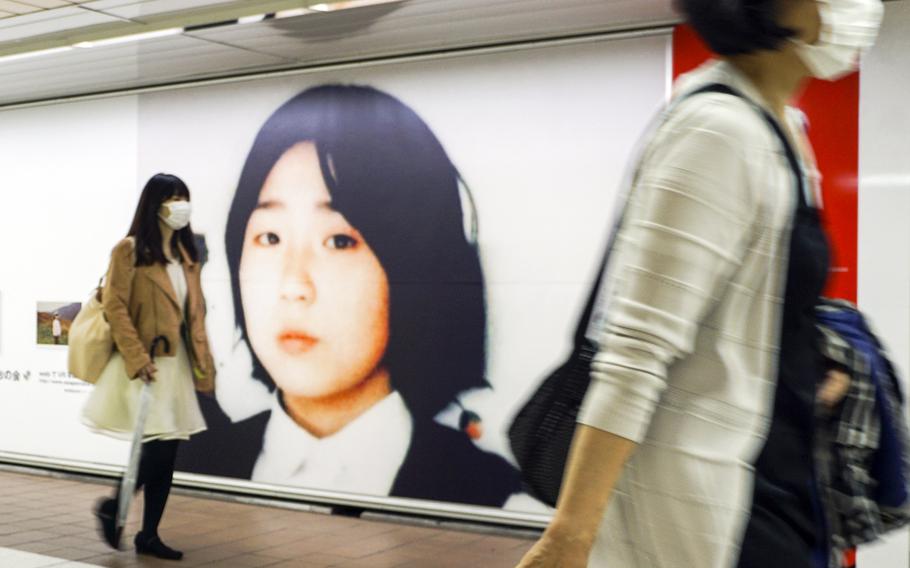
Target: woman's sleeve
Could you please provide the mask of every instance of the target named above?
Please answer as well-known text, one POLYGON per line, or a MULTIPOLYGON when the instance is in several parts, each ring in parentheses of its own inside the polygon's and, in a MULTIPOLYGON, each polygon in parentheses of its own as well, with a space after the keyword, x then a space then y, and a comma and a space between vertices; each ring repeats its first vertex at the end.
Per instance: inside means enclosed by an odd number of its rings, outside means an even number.
POLYGON ((214 393, 216 373, 216 369, 206 326, 207 304, 201 282, 201 264, 198 271, 194 271, 188 284, 194 287, 195 293, 199 300, 199 308, 190 310, 190 334, 191 340, 195 345, 198 341, 204 341, 204 361, 195 361, 194 374, 196 381, 196 389, 201 392, 208 393, 214 393))
POLYGON ((749 136, 750 109, 736 100, 734 106, 728 103, 704 104, 675 127, 652 149, 638 177, 605 279, 612 291, 600 329, 592 330, 600 348, 592 364, 591 384, 577 421, 636 442, 642 441, 662 392, 667 388, 667 367, 675 360, 693 350, 698 328, 747 252, 758 214, 749 188, 756 182, 749 180, 744 138, 749 136))
POLYGON ((102 301, 104 314, 111 327, 112 336, 116 347, 124 358, 128 376, 133 379, 138 375, 139 371, 151 362, 147 349, 142 344, 135 326, 130 316, 128 307, 130 300, 135 272, 134 245, 130 240, 123 240, 113 250, 107 277, 102 294, 102 301))

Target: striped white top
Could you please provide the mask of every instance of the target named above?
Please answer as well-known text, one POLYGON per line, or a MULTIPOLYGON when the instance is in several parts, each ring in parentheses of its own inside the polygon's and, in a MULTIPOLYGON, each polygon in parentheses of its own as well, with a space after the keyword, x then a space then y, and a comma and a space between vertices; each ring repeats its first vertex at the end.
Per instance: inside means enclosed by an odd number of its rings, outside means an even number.
MULTIPOLYGON (((607 315, 591 336, 601 346, 593 364, 592 383, 578 421, 641 443, 627 465, 609 508, 589 566, 597 568, 728 568, 734 566, 750 506, 753 477, 751 468, 766 434, 772 407, 791 222, 796 204, 795 183, 783 149, 765 121, 747 102, 731 95, 707 93, 682 101, 656 131, 646 150, 604 280, 600 309, 607 315)), ((712 62, 677 81, 678 95, 709 83, 725 83, 766 107, 753 84, 728 63, 712 62)))

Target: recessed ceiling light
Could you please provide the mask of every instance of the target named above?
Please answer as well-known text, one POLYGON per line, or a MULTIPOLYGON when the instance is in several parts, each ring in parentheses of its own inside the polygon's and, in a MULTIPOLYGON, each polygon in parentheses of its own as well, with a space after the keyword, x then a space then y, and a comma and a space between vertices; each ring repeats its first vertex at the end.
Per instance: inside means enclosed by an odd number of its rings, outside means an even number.
POLYGON ((257 23, 262 21, 266 18, 266 14, 261 14, 257 15, 249 16, 238 18, 237 22, 240 24, 246 24, 257 23))
POLYGON ((73 45, 73 47, 80 48, 89 48, 113 45, 177 35, 181 34, 185 30, 182 28, 169 28, 155 31, 116 37, 99 40, 79 42, 73 45))
POLYGON ((14 54, 4 56, 0 56, 0 63, 4 63, 19 60, 27 59, 35 57, 65 52, 74 49, 70 46, 59 47, 14 54))
POLYGON ((280 19, 299 16, 304 15, 310 12, 310 10, 303 8, 299 8, 297 9, 283 10, 275 13, 275 18, 280 19))

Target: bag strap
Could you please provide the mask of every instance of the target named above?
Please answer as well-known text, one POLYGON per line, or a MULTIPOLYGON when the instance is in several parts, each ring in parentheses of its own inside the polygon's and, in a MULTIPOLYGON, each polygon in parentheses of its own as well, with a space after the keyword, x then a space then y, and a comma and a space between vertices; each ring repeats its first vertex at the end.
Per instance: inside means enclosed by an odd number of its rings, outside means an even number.
MULTIPOLYGON (((96 288, 96 297, 99 302, 103 301, 102 300, 103 287, 108 277, 110 270, 110 262, 108 269, 105 273, 99 280, 98 284, 96 288)), ((134 248, 133 249, 132 261, 135 266, 137 255, 135 248, 135 237, 127 237, 132 243, 134 248)))
MULTIPOLYGON (((755 111, 761 115, 779 140, 781 146, 786 156, 792 172, 801 205, 806 205, 805 188, 805 179, 802 173, 802 168, 796 152, 778 121, 765 109, 737 90, 725 84, 719 83, 713 83, 698 88, 677 98, 668 110, 671 110, 680 103, 694 96, 705 93, 720 93, 738 97, 746 101, 755 111)), ((601 262, 596 278, 580 320, 574 335, 574 343, 577 348, 588 344, 587 334, 603 279, 605 270, 614 247, 616 237, 624 216, 625 204, 621 208, 612 228, 606 251, 601 262)))
MULTIPOLYGON (((752 108, 761 115, 777 137, 784 152, 794 176, 800 202, 803 206, 807 205, 806 192, 806 182, 801 163, 797 153, 779 121, 768 111, 735 89, 725 84, 713 84, 704 87, 712 92, 727 94, 739 97, 749 103, 752 108)), ((699 89, 691 94, 706 91, 699 89)))
POLYGON ((106 276, 102 276, 99 280, 98 284, 95 290, 95 296, 98 302, 102 302, 103 289, 105 277, 106 276))

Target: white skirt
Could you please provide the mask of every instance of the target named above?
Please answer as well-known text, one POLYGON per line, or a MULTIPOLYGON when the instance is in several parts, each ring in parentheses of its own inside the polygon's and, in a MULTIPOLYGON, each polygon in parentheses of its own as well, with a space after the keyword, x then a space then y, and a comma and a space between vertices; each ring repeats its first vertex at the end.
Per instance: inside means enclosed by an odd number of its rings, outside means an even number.
MULTIPOLYGON (((151 386, 152 399, 144 431, 143 442, 155 440, 186 440, 193 434, 203 431, 207 428, 196 397, 191 364, 183 340, 178 342, 176 357, 156 357, 157 372, 151 386)), ((144 383, 140 379, 128 379, 123 357, 119 352, 115 352, 100 376, 83 409, 82 418, 86 425, 97 432, 120 439, 131 439, 135 425, 140 392, 144 383)))

